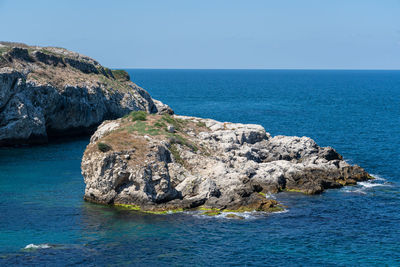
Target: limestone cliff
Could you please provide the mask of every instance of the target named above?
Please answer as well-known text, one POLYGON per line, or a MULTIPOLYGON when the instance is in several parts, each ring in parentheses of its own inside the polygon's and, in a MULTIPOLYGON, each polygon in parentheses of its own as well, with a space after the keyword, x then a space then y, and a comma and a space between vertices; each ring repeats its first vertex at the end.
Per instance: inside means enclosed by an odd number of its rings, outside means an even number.
POLYGON ((111 70, 100 65, 97 61, 77 53, 62 48, 30 46, 17 43, 0 42, 0 146, 27 143, 42 143, 47 141, 49 137, 58 136, 65 136, 92 132, 103 120, 118 118, 134 110, 144 110, 151 113, 157 113, 159 109, 163 112, 173 112, 170 108, 158 101, 154 102, 147 92, 130 81, 130 77, 125 71, 111 70))
POLYGON ((336 188, 373 178, 360 167, 349 165, 332 147, 319 147, 312 139, 305 137, 270 136, 261 125, 223 123, 209 119, 180 116, 160 115, 148 115, 135 112, 130 115, 117 120, 104 122, 92 137, 82 159, 82 173, 86 182, 85 199, 94 202, 118 205, 130 205, 142 210, 152 211, 201 208, 215 210, 250 210, 273 211, 278 209, 276 202, 265 198, 265 193, 294 190, 310 194, 319 193, 328 188, 336 188))

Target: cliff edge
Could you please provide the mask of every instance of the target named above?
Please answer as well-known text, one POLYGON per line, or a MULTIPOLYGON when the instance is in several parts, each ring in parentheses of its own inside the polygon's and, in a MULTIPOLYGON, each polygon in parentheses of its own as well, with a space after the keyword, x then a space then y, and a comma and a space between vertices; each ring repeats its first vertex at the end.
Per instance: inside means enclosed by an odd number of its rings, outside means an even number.
POLYGON ((129 74, 121 70, 111 70, 102 66, 96 61, 88 57, 62 48, 31 46, 18 43, 0 42, 0 146, 30 143, 46 143, 49 137, 92 133, 103 120, 118 118, 134 110, 142 110, 152 113, 173 113, 170 108, 158 101, 153 100, 147 92, 130 81, 129 74))

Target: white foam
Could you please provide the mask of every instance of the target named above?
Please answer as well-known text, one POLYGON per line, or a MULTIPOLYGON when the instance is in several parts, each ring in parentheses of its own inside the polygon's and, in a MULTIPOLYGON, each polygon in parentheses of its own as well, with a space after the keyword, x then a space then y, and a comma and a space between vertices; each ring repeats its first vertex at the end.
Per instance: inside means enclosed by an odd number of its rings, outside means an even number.
POLYGON ((386 179, 378 175, 372 174, 370 175, 374 177, 374 180, 370 180, 362 182, 358 182, 355 186, 344 187, 340 190, 343 192, 350 193, 356 193, 365 195, 370 190, 376 187, 391 187, 392 185, 386 181, 386 179))
POLYGON ((267 193, 266 196, 267 199, 276 199, 276 198, 273 194, 269 193, 267 193))
POLYGON ((27 245, 24 249, 45 249, 50 248, 52 247, 48 244, 41 244, 37 245, 33 244, 31 244, 27 245))
POLYGON ((386 179, 380 176, 375 174, 371 174, 371 176, 375 178, 374 180, 379 181, 386 181, 386 179))
POLYGON ((372 176, 375 178, 372 180, 361 182, 360 182, 357 184, 365 188, 381 187, 384 186, 389 187, 393 186, 388 182, 387 183, 386 179, 378 175, 373 174, 370 176, 372 176))
POLYGON ((342 191, 346 193, 356 193, 366 195, 367 193, 361 188, 343 188, 342 191))
POLYGON ((236 215, 236 216, 241 217, 245 219, 255 219, 254 212, 240 212, 242 213, 236 212, 223 212, 220 214, 215 216, 216 218, 233 219, 239 219, 237 218, 232 218, 227 215, 231 214, 236 215))
POLYGON ((370 182, 372 181, 368 181, 366 182, 359 182, 358 184, 363 187, 368 188, 383 186, 389 186, 387 185, 378 183, 370 182))
POLYGON ((231 214, 233 214, 243 218, 244 219, 253 219, 257 217, 255 215, 259 213, 255 212, 221 212, 220 214, 216 215, 209 216, 201 212, 191 213, 192 216, 203 219, 207 219, 211 218, 218 219, 232 219, 234 220, 239 218, 231 218, 228 216, 226 215, 231 214))
POLYGON ((287 209, 283 209, 285 210, 274 212, 265 212, 257 211, 237 212, 221 212, 221 213, 217 215, 209 216, 198 211, 194 212, 184 212, 198 218, 202 218, 203 219, 207 218, 224 219, 229 219, 236 220, 240 218, 230 217, 227 215, 232 214, 242 218, 240 219, 244 219, 249 220, 259 218, 263 216, 286 213, 290 211, 287 209))
POLYGON ((289 209, 284 209, 284 210, 271 213, 273 215, 274 214, 278 214, 285 213, 289 212, 289 209))

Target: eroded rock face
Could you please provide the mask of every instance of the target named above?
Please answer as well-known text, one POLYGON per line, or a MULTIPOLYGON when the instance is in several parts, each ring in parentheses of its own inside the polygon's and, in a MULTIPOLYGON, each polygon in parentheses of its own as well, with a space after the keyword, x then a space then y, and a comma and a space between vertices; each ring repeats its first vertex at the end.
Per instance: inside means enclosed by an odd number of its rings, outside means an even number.
POLYGON ((163 112, 174 113, 168 106, 160 102, 155 103, 147 92, 130 81, 129 75, 123 71, 116 71, 103 67, 96 61, 88 57, 61 48, 29 46, 22 44, 0 42, 0 146, 27 143, 42 143, 47 141, 48 137, 92 133, 103 120, 118 118, 134 110, 144 110, 151 113, 163 112))
POLYGON ((312 139, 305 137, 270 136, 261 125, 223 123, 212 120, 180 116, 148 116, 147 121, 133 122, 128 118, 104 122, 93 136, 84 154, 82 162, 82 173, 86 182, 85 199, 94 202, 109 204, 127 204, 136 205, 145 210, 160 210, 181 208, 186 209, 202 206, 207 208, 245 210, 270 210, 273 205, 262 193, 296 190, 309 194, 319 193, 328 188, 335 188, 372 178, 361 167, 349 165, 332 147, 319 147, 312 139), (113 148, 109 151, 101 152, 98 148, 98 143, 107 143, 113 148), (172 124, 177 131, 171 134, 167 128, 172 124))

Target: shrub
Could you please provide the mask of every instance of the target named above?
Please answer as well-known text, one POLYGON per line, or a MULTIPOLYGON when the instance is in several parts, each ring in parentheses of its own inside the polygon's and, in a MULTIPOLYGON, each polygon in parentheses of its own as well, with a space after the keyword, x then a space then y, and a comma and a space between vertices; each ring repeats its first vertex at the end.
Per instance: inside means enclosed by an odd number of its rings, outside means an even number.
POLYGON ((137 121, 146 121, 147 117, 147 113, 144 111, 134 111, 130 113, 130 115, 132 122, 137 121))
POLYGON ((122 70, 113 70, 111 71, 113 75, 115 78, 116 79, 122 81, 128 81, 130 80, 130 76, 129 75, 126 71, 122 70))
POLYGON ((109 145, 105 143, 99 142, 97 145, 99 150, 102 152, 106 152, 112 149, 113 148, 109 145))
POLYGON ((161 119, 169 124, 174 126, 174 127, 177 131, 181 131, 183 127, 186 123, 187 125, 187 121, 180 119, 175 118, 168 114, 164 114, 161 119))
POLYGON ((181 136, 176 134, 172 134, 169 139, 170 143, 173 144, 177 144, 184 145, 189 148, 193 151, 195 152, 198 151, 198 147, 196 145, 185 138, 181 136))
POLYGON ((167 126, 163 121, 158 120, 158 122, 157 120, 154 124, 155 127, 160 128, 165 128, 166 130, 167 126))

